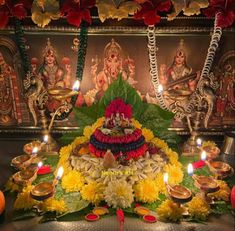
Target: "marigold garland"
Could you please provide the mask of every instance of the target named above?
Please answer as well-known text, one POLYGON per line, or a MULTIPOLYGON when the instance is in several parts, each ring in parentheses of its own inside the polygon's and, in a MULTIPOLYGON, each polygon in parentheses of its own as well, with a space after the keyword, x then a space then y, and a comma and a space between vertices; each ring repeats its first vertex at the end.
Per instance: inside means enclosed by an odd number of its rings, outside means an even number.
POLYGON ((218 200, 220 200, 229 201, 230 197, 230 193, 231 191, 229 187, 226 182, 225 182, 221 180, 217 180, 217 182, 220 188, 217 192, 211 193, 208 194, 209 197, 212 197, 218 200))

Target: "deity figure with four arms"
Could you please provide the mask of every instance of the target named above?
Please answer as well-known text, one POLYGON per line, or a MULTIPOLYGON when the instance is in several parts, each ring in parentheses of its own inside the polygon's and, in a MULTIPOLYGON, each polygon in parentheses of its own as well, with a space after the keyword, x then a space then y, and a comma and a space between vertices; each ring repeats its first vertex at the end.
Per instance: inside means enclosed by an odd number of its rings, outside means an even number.
POLYGON ((11 77, 14 75, 16 75, 12 67, 6 63, 2 53, 0 51, 0 125, 11 125, 15 123, 16 121, 13 114, 13 98, 12 94, 11 77))

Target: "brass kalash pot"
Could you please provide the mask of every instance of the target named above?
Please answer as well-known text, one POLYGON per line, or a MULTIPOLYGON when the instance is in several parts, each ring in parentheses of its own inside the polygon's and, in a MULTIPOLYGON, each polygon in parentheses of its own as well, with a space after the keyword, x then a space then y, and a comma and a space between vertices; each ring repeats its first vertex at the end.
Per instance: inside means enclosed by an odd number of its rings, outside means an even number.
POLYGON ((221 151, 222 156, 222 160, 230 165, 234 168, 235 168, 235 131, 231 131, 226 133, 223 145, 221 151))

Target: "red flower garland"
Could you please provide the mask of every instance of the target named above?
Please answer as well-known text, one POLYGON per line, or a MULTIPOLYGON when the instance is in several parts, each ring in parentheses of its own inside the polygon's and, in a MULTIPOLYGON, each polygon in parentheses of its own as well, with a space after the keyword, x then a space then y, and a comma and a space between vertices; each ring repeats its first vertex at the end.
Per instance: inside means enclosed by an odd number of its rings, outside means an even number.
POLYGON ((61 10, 61 14, 67 18, 67 22, 72 25, 78 26, 79 28, 82 21, 83 20, 91 24, 91 18, 90 11, 89 9, 95 6, 95 0, 82 0, 78 1, 74 0, 66 0, 62 6, 61 10))
POLYGON ((10 16, 17 17, 15 18, 21 19, 25 18, 27 15, 27 10, 31 10, 32 2, 34 1, 30 0, 22 0, 16 1, 18 2, 14 4, 13 1, 9 0, 5 0, 7 1, 2 1, 0 5, 0 28, 4 28, 8 23, 9 19, 10 16))
POLYGON ((108 118, 109 118, 113 115, 112 114, 120 113, 118 114, 124 114, 124 117, 130 119, 131 119, 132 115, 132 108, 130 104, 126 104, 121 98, 118 98, 114 100, 106 107, 105 113, 105 117, 108 118))
POLYGON ((219 14, 217 18, 217 26, 222 27, 222 28, 231 26, 234 23, 235 19, 235 1, 233 0, 210 0, 210 3, 208 8, 203 10, 203 12, 206 16, 210 18, 215 16, 216 13, 220 13, 219 14))
POLYGON ((134 14, 134 19, 141 20, 143 19, 145 24, 148 25, 154 25, 159 23, 161 18, 158 14, 158 12, 160 12, 169 11, 171 7, 171 1, 169 0, 151 0, 153 1, 148 0, 150 1, 146 1, 142 4, 141 5, 142 8, 134 14))

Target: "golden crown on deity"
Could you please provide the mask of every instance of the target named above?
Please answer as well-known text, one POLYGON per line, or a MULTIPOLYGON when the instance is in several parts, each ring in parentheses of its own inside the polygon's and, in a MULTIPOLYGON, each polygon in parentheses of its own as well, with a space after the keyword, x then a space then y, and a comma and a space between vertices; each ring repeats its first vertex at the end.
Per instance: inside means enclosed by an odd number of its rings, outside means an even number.
POLYGON ((51 38, 47 38, 47 42, 46 46, 43 51, 43 57, 46 57, 49 52, 52 52, 56 57, 56 51, 52 45, 50 39, 51 38))
POLYGON ((177 49, 176 50, 176 55, 182 55, 187 56, 186 50, 185 46, 184 41, 183 39, 180 39, 179 45, 177 49))
POLYGON ((112 38, 111 42, 108 43, 105 47, 104 52, 104 56, 107 57, 113 56, 117 56, 121 55, 122 51, 122 49, 120 45, 112 38))

